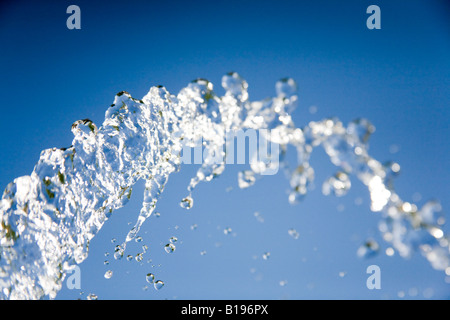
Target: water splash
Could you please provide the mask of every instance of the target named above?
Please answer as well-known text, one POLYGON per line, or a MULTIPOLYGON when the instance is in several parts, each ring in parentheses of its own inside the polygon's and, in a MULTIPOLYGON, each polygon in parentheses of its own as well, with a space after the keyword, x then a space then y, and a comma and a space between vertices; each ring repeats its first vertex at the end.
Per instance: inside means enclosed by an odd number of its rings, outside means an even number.
MULTIPOLYGON (((189 210, 193 205, 192 195, 198 183, 210 181, 221 174, 225 167, 224 141, 230 131, 243 129, 270 130, 270 141, 280 145, 280 150, 287 150, 287 146, 293 146, 297 153, 297 163, 292 169, 288 163, 281 164, 288 174, 291 190, 288 201, 295 204, 305 196, 314 178, 314 170, 309 161, 313 149, 321 145, 339 172, 324 183, 323 192, 343 196, 351 186, 350 178, 355 177, 368 187, 371 211, 381 212, 379 229, 383 236, 401 256, 406 257, 419 250, 436 270, 449 270, 450 260, 448 235, 443 232, 439 204, 431 200, 421 208, 401 200, 394 190, 393 181, 400 168, 397 163, 382 164, 368 154, 368 139, 375 129, 366 119, 357 119, 346 126, 336 118, 312 122, 301 128, 296 127, 290 115, 296 106, 298 98, 295 81, 289 78, 276 82, 276 96, 259 101, 249 101, 247 82, 236 73, 229 73, 222 78, 222 85, 226 92, 221 98, 213 90, 213 83, 203 79, 195 80, 174 96, 163 87, 152 87, 140 101, 126 92, 119 92, 107 111, 102 126, 98 127, 88 119, 76 121, 72 126, 74 138, 70 147, 43 150, 31 175, 17 178, 5 188, 0 204, 0 299, 37 299, 45 297, 54 298, 61 287, 67 270, 86 259, 90 242, 115 210, 124 206, 130 199, 134 184, 140 179, 146 180, 142 206, 138 219, 121 244, 116 247, 114 259, 122 259, 128 242, 136 238, 143 223, 151 216, 171 174, 180 170, 182 149, 186 146, 204 148, 202 165, 187 187, 188 195, 181 200, 181 206, 189 210)), ((250 187, 265 168, 265 164, 256 162, 238 176, 240 188, 250 187)))

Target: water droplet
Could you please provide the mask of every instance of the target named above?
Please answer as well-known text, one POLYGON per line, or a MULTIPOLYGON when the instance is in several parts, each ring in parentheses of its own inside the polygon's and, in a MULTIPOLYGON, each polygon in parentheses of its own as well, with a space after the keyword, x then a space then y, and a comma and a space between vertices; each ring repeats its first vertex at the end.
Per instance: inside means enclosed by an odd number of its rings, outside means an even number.
POLYGON ((142 242, 143 240, 144 239, 140 236, 138 236, 137 238, 136 236, 135 242, 142 242))
POLYGON ((111 241, 111 243, 115 243, 117 241, 116 238, 112 238, 111 241))
POLYGON ((161 212, 155 212, 153 215, 158 218, 158 216, 159 218, 161 214, 159 213, 161 212))
POLYGON ((171 253, 175 251, 176 248, 174 244, 170 243, 168 244, 166 244, 164 248, 167 253, 171 253))
POLYGON ((204 250, 200 252, 200 255, 203 255, 201 256, 206 255, 206 250, 204 250))
POLYGON ((170 243, 172 243, 172 244, 178 241, 178 238, 174 236, 169 239, 170 243))
POLYGON ((350 188, 351 187, 351 183, 349 177, 346 173, 342 172, 337 172, 336 174, 325 181, 322 187, 322 191, 324 195, 328 195, 331 193, 335 195, 336 196, 342 196, 346 194, 350 188))
POLYGON ((87 296, 87 300, 98 300, 98 296, 92 293, 87 296))
POLYGON ((264 260, 268 260, 270 256, 270 252, 265 252, 262 256, 262 257, 264 260))
POLYGON ((146 281, 151 284, 153 284, 155 279, 155 278, 154 274, 150 273, 149 272, 146 276, 146 281))
POLYGON ((105 272, 104 276, 106 279, 110 279, 112 277, 113 273, 113 271, 111 270, 109 270, 105 272))
POLYGON ((192 208, 193 204, 193 200, 192 197, 188 196, 188 197, 183 198, 180 203, 180 206, 185 209, 189 209, 192 208))
POLYGON ((258 222, 262 223, 264 222, 264 218, 262 216, 259 212, 255 212, 254 215, 258 222))
POLYGON ((281 286, 285 286, 287 284, 287 280, 282 280, 280 281, 279 282, 280 287, 281 286))
POLYGON ((309 112, 310 114, 314 114, 317 113, 318 109, 318 107, 314 105, 313 105, 309 107, 309 112))
POLYGON ((115 259, 118 260, 122 259, 124 252, 123 248, 119 245, 117 247, 116 245, 114 256, 115 259))
POLYGON ((191 230, 193 230, 197 229, 198 225, 196 224, 192 224, 194 225, 191 225, 190 229, 191 227, 191 230))
POLYGON ((227 235, 231 233, 232 231, 233 230, 229 227, 228 227, 224 229, 224 234, 227 235))
POLYGON ((141 262, 143 259, 143 255, 142 253, 138 253, 135 257, 135 259, 137 262, 141 262))
POLYGON ((158 280, 154 282, 154 287, 156 290, 160 290, 164 285, 164 282, 160 280, 158 280))
POLYGON ((131 255, 127 255, 127 258, 125 258, 129 261, 133 260, 133 256, 131 255))
POLYGON ((365 243, 358 248, 357 253, 358 257, 365 258, 370 258, 376 256, 378 253, 380 248, 378 243, 376 241, 372 240, 367 240, 365 243))
POLYGON ((109 261, 107 260, 105 260, 104 263, 104 265, 109 265, 109 261))
POLYGON ((298 239, 300 235, 299 234, 295 229, 292 228, 288 230, 288 233, 292 238, 297 239, 298 239))
POLYGON ((341 271, 340 273, 339 271, 339 277, 342 278, 346 275, 346 272, 345 271, 341 271))
POLYGON ((148 246, 147 245, 143 245, 142 247, 143 253, 146 253, 148 249, 148 246))
POLYGON ((241 189, 250 187, 251 186, 255 183, 256 180, 254 171, 249 170, 245 170, 238 173, 238 184, 241 189))

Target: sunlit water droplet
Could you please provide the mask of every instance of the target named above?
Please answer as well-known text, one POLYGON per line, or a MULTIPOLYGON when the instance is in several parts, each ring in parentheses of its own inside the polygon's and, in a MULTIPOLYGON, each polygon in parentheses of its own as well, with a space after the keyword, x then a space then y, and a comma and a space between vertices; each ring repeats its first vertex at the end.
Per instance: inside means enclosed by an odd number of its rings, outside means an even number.
POLYGON ((174 244, 170 243, 168 244, 166 244, 164 248, 167 253, 172 253, 174 252, 176 248, 174 244))
POLYGON ((98 296, 95 294, 92 293, 87 296, 87 300, 98 300, 98 296))
POLYGON ((135 257, 135 259, 137 262, 141 262, 143 259, 143 255, 142 253, 138 253, 135 257))
POLYGON ((254 172, 250 170, 246 170, 238 173, 238 184, 241 189, 250 187, 251 186, 255 183, 256 180, 254 172))
POLYGON ((146 276, 146 281, 151 284, 153 284, 155 280, 155 278, 154 274, 150 273, 149 272, 146 276))
POLYGON ((178 241, 178 238, 174 236, 169 239, 170 243, 174 244, 175 243, 178 241))
POLYGON ((154 282, 154 288, 157 290, 161 290, 159 289, 163 288, 164 284, 164 282, 160 280, 158 280, 154 282))
POLYGON ((189 196, 184 198, 183 198, 180 203, 180 206, 185 209, 191 209, 193 205, 193 200, 191 196, 189 196))
POLYGON ((224 229, 224 234, 227 235, 231 233, 232 231, 233 230, 229 227, 228 227, 224 229))
POLYGON ((110 279, 113 275, 113 271, 111 270, 109 270, 105 272, 104 276, 106 279, 110 279))

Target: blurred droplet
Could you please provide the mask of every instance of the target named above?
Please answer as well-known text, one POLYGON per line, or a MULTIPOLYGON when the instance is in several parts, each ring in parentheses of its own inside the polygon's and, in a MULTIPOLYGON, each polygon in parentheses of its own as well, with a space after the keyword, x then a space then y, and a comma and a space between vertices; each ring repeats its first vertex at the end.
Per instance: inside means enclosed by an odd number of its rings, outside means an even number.
POLYGON ((377 242, 373 240, 368 240, 362 245, 358 248, 357 253, 358 257, 365 258, 370 258, 376 256, 378 253, 380 248, 377 242))
POLYGON ((238 184, 241 189, 250 187, 251 186, 255 183, 256 180, 254 171, 249 170, 245 170, 238 173, 238 184))
POLYGON ((292 238, 297 239, 298 239, 300 235, 299 234, 295 229, 292 228, 288 230, 288 233, 292 238))

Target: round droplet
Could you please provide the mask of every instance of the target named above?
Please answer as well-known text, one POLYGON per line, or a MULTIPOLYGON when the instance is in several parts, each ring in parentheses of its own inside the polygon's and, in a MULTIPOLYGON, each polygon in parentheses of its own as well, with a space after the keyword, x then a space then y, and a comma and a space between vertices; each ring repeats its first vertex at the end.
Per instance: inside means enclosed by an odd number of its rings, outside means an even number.
POLYGON ((232 231, 233 230, 229 227, 228 227, 224 229, 224 234, 227 235, 231 233, 232 231))
POLYGON ((193 200, 192 197, 188 196, 188 197, 183 198, 180 203, 180 206, 185 209, 189 209, 192 208, 193 204, 193 200))
POLYGON ((172 244, 178 241, 178 238, 174 236, 169 239, 170 243, 172 243, 172 244))
POLYGON ((104 276, 106 279, 110 279, 112 277, 113 273, 113 271, 111 270, 109 270, 105 272, 104 276))
POLYGON ((107 260, 105 260, 104 263, 104 265, 109 265, 109 261, 107 260))
POLYGON ((170 244, 166 244, 164 248, 167 253, 171 253, 175 251, 176 248, 174 244, 172 243, 168 243, 170 244))
POLYGON ((135 242, 142 242, 143 238, 140 236, 139 236, 135 238, 135 242))
POLYGON ((160 280, 158 280, 154 282, 154 287, 156 290, 160 290, 164 285, 164 282, 160 280))
POLYGON ((124 252, 122 248, 121 250, 117 250, 114 254, 114 258, 117 260, 119 260, 123 258, 123 257, 124 252))
POLYGON ((151 284, 153 284, 155 280, 155 278, 154 274, 150 273, 149 272, 146 276, 146 281, 151 284))
POLYGON ((143 259, 143 254, 142 253, 138 253, 135 258, 135 259, 137 262, 141 262, 143 259))
POLYGON ((264 260, 268 260, 270 256, 270 252, 265 252, 262 257, 263 257, 264 260))
POLYGON ((127 255, 127 258, 125 258, 129 261, 133 260, 133 256, 131 255, 127 255))

